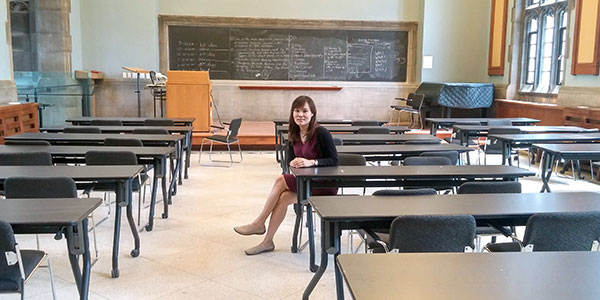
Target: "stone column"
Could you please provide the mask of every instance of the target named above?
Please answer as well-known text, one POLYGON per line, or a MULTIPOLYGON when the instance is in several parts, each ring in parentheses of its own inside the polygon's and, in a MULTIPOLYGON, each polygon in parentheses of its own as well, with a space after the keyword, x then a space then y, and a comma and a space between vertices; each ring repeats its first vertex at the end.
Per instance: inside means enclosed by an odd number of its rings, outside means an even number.
POLYGON ((32 38, 34 47, 33 51, 34 61, 37 61, 37 71, 42 72, 71 72, 71 52, 72 50, 69 20, 70 14, 70 0, 31 0, 35 11, 35 20, 32 30, 32 38))

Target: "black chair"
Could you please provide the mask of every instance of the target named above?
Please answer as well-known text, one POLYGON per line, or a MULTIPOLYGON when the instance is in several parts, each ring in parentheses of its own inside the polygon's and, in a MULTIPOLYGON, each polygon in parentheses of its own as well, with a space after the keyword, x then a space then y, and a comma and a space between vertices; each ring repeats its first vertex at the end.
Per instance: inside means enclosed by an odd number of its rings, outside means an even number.
POLYGON ((338 165, 341 166, 362 166, 366 165, 366 160, 362 155, 358 154, 347 154, 342 153, 338 154, 338 165))
POLYGON ((106 146, 132 146, 136 147, 137 146, 143 146, 143 142, 142 141, 138 139, 122 138, 105 138, 103 144, 106 146))
POLYGON ((96 127, 72 126, 74 127, 66 127, 63 129, 63 133, 102 133, 100 128, 96 127))
POLYGON ((22 152, 20 153, 0 153, 0 166, 49 166, 53 164, 51 154, 48 152, 22 152))
POLYGON ((352 121, 351 125, 354 126, 379 126, 381 125, 379 121, 375 120, 359 120, 355 121, 352 121))
POLYGON ((450 160, 452 165, 457 165, 458 163, 459 153, 456 151, 441 151, 437 152, 424 152, 419 155, 419 156, 426 157, 436 156, 437 157, 446 157, 450 160))
POLYGON ((42 262, 46 259, 49 272, 53 299, 56 299, 53 273, 50 259, 45 251, 35 250, 21 250, 15 239, 14 232, 10 224, 7 222, 0 220, 0 254, 0 293, 17 293, 21 295, 21 300, 25 299, 25 284, 31 277, 36 270, 42 266, 42 262))
POLYGON ((227 135, 214 135, 203 138, 201 142, 201 146, 199 158, 199 162, 201 161, 201 157, 205 141, 209 141, 210 143, 209 159, 214 162, 227 162, 225 161, 212 160, 212 153, 213 143, 226 144, 230 158, 229 165, 230 168, 234 163, 241 163, 243 159, 241 148, 238 138, 238 133, 242 122, 242 118, 238 118, 232 120, 228 125, 230 126, 227 128, 219 126, 210 126, 212 127, 222 129, 227 129, 227 135), (240 161, 234 161, 232 155, 230 145, 234 144, 237 143, 240 156, 240 161))
POLYGON ((144 126, 175 126, 175 124, 173 120, 171 119, 158 118, 154 119, 145 119, 144 122, 144 126))
MULTIPOLYGON (((477 181, 467 182, 460 185, 457 194, 476 194, 499 193, 521 193, 522 190, 521 183, 516 181, 498 181, 494 182, 477 181)), ((508 227, 504 227, 488 222, 488 226, 477 226, 477 232, 476 249, 480 250, 481 240, 480 236, 491 236, 492 240, 492 244, 496 242, 496 237, 501 235, 509 237, 513 236, 516 231, 514 226, 508 227)))
MULTIPOLYGON (((491 135, 498 134, 520 134, 521 130, 518 128, 490 128, 488 132, 488 136, 483 150, 484 154, 484 164, 487 164, 487 154, 502 154, 502 143, 497 140, 498 139, 488 137, 491 135)), ((514 149, 510 155, 509 159, 513 159, 511 155, 517 155, 517 163, 519 166, 518 154, 518 150, 514 149)))
POLYGON ((114 120, 93 119, 92 119, 90 123, 91 126, 123 126, 123 124, 121 120, 114 119, 114 120))
POLYGON ((4 146, 5 145, 32 145, 49 146, 51 145, 50 142, 42 140, 5 140, 4 146))
POLYGON ((408 157, 404 159, 403 164, 407 166, 412 165, 453 165, 451 160, 447 157, 441 156, 416 156, 412 157, 408 157))
POLYGON ((420 129, 423 129, 424 124, 423 115, 423 105, 425 102, 425 95, 421 94, 414 94, 412 98, 406 104, 410 106, 402 107, 398 107, 399 114, 403 112, 409 113, 411 117, 411 127, 415 125, 415 121, 414 120, 413 115, 417 115, 418 121, 419 121, 420 129))
POLYGON ((600 226, 600 212, 596 211, 588 212, 541 213, 535 214, 528 219, 524 236, 522 243, 515 236, 516 242, 510 243, 506 243, 488 244, 485 249, 491 252, 516 252, 521 251, 525 252, 538 251, 598 251, 599 246, 600 226))
POLYGON ((403 253, 426 252, 471 252, 474 246, 475 233, 476 223, 474 217, 469 215, 443 216, 435 216, 428 215, 424 216, 400 216, 394 219, 391 225, 390 232, 389 243, 385 243, 378 239, 377 242, 381 244, 386 252, 395 251, 403 253))
MULTIPOLYGON (((459 136, 459 130, 458 130, 453 127, 452 135, 450 137, 444 138, 445 141, 449 143, 457 144, 461 144, 459 136)), ((457 125, 468 126, 481 126, 481 122, 475 121, 458 121, 453 124, 453 126, 457 125)), ((467 142, 468 147, 469 146, 474 146, 478 144, 474 141, 469 139, 467 142)))
MULTIPOLYGON (((379 127, 375 128, 360 128, 357 130, 357 134, 377 134, 387 135, 391 134, 389 128, 385 127, 379 127)), ((360 142, 360 144, 367 145, 379 145, 386 144, 386 142, 384 141, 362 141, 364 142, 360 142)))
MULTIPOLYGON (((130 151, 87 151, 85 155, 85 160, 87 165, 138 165, 137 155, 130 151)), ((148 175, 141 172, 137 179, 133 181, 132 190, 133 191, 138 193, 138 224, 139 226, 141 215, 141 203, 143 198, 145 198, 145 182, 149 179, 148 175)), ((113 191, 112 188, 103 186, 103 182, 97 182, 92 190, 98 191, 113 191)))
MULTIPOLYGON (((390 228, 389 227, 385 228, 378 228, 374 229, 360 230, 361 236, 366 237, 366 251, 370 251, 374 253, 384 253, 385 251, 384 247, 382 246, 381 241, 387 244, 389 241, 389 236, 390 228)), ((430 188, 420 188, 416 189, 408 189, 400 190, 386 189, 376 191, 371 195, 376 196, 408 196, 429 195, 433 195, 437 194, 437 190, 430 188)))
POLYGON ((407 105, 391 105, 390 108, 391 108, 390 119, 389 123, 392 124, 394 112, 398 112, 398 124, 400 124, 400 114, 402 109, 405 108, 409 107, 408 105, 414 96, 414 93, 409 93, 407 97, 405 98, 401 97, 399 98, 395 98, 396 100, 405 101, 407 105))

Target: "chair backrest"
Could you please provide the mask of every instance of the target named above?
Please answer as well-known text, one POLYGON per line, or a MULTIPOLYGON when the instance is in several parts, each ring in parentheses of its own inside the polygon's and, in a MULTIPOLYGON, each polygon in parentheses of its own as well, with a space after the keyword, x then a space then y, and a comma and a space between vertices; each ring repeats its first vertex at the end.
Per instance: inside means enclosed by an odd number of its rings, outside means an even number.
POLYGON ((380 122, 376 120, 358 120, 356 121, 352 121, 351 125, 354 126, 380 126, 380 122))
POLYGON ((366 160, 362 155, 358 154, 349 154, 341 153, 343 154, 338 153, 338 165, 341 166, 365 166, 366 164, 366 160))
POLYGON ((484 182, 473 181, 461 184, 458 190, 458 194, 474 194, 497 193, 521 193, 522 188, 520 182, 514 181, 506 181, 484 182))
POLYGON ((390 129, 386 127, 378 127, 376 128, 360 128, 357 130, 357 134, 390 134, 390 129))
POLYGON ((137 156, 133 152, 129 151, 87 151, 85 155, 85 160, 87 165, 138 165, 137 156))
POLYGON ((48 152, 20 152, 18 153, 0 153, 0 166, 48 166, 52 165, 52 155, 48 152))
POLYGON ((51 145, 50 142, 43 140, 5 140, 4 146, 5 145, 32 145, 49 146, 51 145))
POLYGON ((96 119, 92 119, 90 123, 93 126, 123 126, 122 121, 117 119, 111 120, 96 119))
POLYGON ((142 141, 138 139, 122 138, 105 138, 104 141, 104 145, 107 146, 143 146, 143 142, 142 141))
POLYGON ((145 119, 144 122, 144 126, 174 126, 175 124, 173 120, 171 119, 158 118, 154 119, 145 119))
POLYGON ((436 156, 437 157, 446 157, 450 160, 452 165, 456 165, 458 162, 458 155, 459 155, 457 151, 440 151, 438 152, 424 152, 419 155, 419 156, 426 157, 436 156))
POLYGON ((440 165, 452 165, 452 163, 450 159, 446 157, 440 156, 420 156, 416 157, 408 157, 404 159, 403 164, 407 166, 410 165, 431 165, 435 166, 440 165))
POLYGON ((71 127, 65 127, 63 130, 64 133, 101 133, 101 129, 96 127, 89 127, 77 126, 73 126, 71 127))
POLYGON ((487 125, 490 126, 511 126, 513 125, 511 120, 509 119, 491 119, 487 121, 487 125))
POLYGON ((338 138, 333 138, 333 141, 334 145, 339 146, 343 145, 343 140, 338 138))
POLYGON ((152 84, 155 84, 157 82, 156 73, 155 71, 150 71, 149 76, 150 74, 150 79, 152 84))
POLYGON ((410 106, 415 109, 420 110, 422 106, 425 101, 425 95, 421 94, 414 94, 410 102, 410 106))
POLYGON ((238 134, 239 130, 240 127, 242 122, 242 118, 238 118, 231 120, 228 131, 229 129, 228 137, 231 138, 236 138, 238 134))
POLYGON ((389 249, 396 249, 400 252, 463 252, 467 246, 472 248, 476 233, 476 225, 474 217, 470 215, 444 216, 435 216, 427 215, 425 216, 398 216, 392 223, 390 231, 390 240, 389 249))
POLYGON ((533 251, 590 251, 592 248, 593 241, 597 241, 600 235, 600 212, 596 211, 588 212, 550 213, 535 214, 529 218, 527 223, 523 241, 524 246, 533 244, 533 251))
POLYGON ((136 128, 131 132, 134 134, 169 134, 168 130, 167 130, 163 128, 136 128))
POLYGON ((22 282, 18 264, 9 265, 5 254, 7 252, 16 252, 16 241, 12 227, 8 222, 0 220, 0 291, 15 291, 20 290, 22 286, 22 282))
MULTIPOLYGON (((521 130, 518 128, 490 128, 488 131, 488 137, 489 135, 500 134, 520 134, 521 130)), ((502 143, 499 143, 497 139, 489 137, 484 150, 487 152, 492 151, 497 152, 502 150, 502 143)))
POLYGON ((433 195, 438 194, 436 190, 432 188, 419 188, 417 189, 394 190, 388 189, 378 190, 373 193, 372 195, 377 196, 405 196, 428 195, 433 195))
POLYGON ((73 179, 68 177, 8 177, 4 183, 4 189, 6 198, 77 198, 77 190, 76 185, 73 179))

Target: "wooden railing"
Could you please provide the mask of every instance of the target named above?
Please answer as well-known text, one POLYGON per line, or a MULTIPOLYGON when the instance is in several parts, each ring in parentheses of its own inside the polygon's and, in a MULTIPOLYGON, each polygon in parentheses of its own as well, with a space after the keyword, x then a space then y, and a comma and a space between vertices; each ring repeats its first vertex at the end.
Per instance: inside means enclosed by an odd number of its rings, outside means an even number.
POLYGON ((39 131, 38 114, 38 103, 23 103, 25 104, 5 105, 0 106, 0 140, 4 142, 4 137, 14 135, 25 132, 35 132, 39 131))

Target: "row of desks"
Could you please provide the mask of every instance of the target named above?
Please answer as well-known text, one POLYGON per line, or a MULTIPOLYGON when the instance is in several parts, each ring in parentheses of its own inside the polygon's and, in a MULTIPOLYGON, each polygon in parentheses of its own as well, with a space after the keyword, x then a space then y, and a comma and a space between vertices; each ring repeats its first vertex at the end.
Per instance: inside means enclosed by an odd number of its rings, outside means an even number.
POLYGON ((340 239, 342 230, 385 227, 398 215, 473 215, 478 222, 491 221, 499 225, 524 226, 528 218, 537 213, 600 211, 600 198, 597 193, 577 192, 575 193, 487 194, 483 197, 476 194, 415 196, 408 197, 390 196, 328 196, 312 197, 308 200, 321 219, 321 261, 318 269, 304 292, 303 299, 308 299, 327 267, 329 255, 333 255, 339 262, 335 267, 337 298, 343 300, 342 266, 348 284, 355 299, 386 299, 385 295, 391 295, 395 299, 434 299, 451 297, 458 299, 465 295, 478 296, 484 293, 495 299, 514 299, 510 295, 519 295, 535 294, 534 299, 593 299, 597 294, 586 294, 592 290, 582 288, 598 284, 590 282, 600 260, 600 255, 585 254, 579 255, 565 254, 561 257, 573 257, 568 262, 556 262, 537 253, 516 253, 508 256, 516 261, 509 262, 505 259, 496 260, 503 254, 403 254, 383 255, 391 259, 382 259, 372 255, 357 258, 353 256, 337 257, 340 253, 340 239), (576 276, 574 280, 558 281, 566 275, 581 269, 584 263, 593 263, 583 268, 588 271, 576 276), (375 263, 371 267, 356 269, 357 265, 367 261, 375 263), (380 262, 392 263, 399 268, 393 270, 380 262), (561 264, 560 269, 548 269, 539 266, 555 266, 561 264), (555 280, 539 280, 540 276, 552 276, 555 280), (531 286, 518 287, 527 282, 536 282, 531 286), (554 294, 558 287, 565 287, 562 292, 554 294), (398 267, 399 260, 407 264, 398 267), (582 298, 574 295, 589 295, 582 298), (397 277, 409 277, 404 280, 397 277), (388 280, 397 280, 393 284, 388 280), (459 262, 467 265, 458 266, 459 262), (574 293, 565 294, 566 290, 574 293), (485 261, 478 264, 478 260, 485 261))

